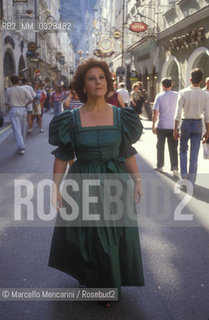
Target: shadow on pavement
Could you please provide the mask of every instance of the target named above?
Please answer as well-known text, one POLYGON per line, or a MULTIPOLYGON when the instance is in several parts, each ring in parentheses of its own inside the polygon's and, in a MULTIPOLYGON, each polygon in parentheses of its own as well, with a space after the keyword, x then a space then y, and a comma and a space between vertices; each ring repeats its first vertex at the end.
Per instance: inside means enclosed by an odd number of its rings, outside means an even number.
POLYGON ((208 203, 209 203, 209 189, 201 186, 199 185, 195 185, 193 197, 197 199, 198 200, 208 203))

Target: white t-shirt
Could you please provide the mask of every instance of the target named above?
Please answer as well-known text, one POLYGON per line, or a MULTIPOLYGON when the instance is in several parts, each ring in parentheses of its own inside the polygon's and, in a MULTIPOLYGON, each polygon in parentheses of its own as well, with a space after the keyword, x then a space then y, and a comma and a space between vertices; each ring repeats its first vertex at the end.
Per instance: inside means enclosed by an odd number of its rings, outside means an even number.
POLYGON ((33 98, 31 94, 24 88, 18 85, 16 87, 16 85, 6 89, 5 99, 5 103, 6 103, 11 107, 24 107, 29 100, 33 100, 33 98))
MULTIPOLYGON (((34 99, 36 95, 36 94, 33 89, 32 86, 27 85, 23 85, 22 88, 26 89, 32 96, 34 99)), ((28 112, 33 111, 33 103, 32 103, 27 106, 27 110, 28 112)))
POLYGON ((121 88, 116 91, 121 95, 121 96, 124 102, 125 103, 129 105, 130 105, 130 101, 129 94, 128 90, 124 88, 121 88))
POLYGON ((168 90, 158 94, 155 99, 153 109, 159 111, 159 119, 158 126, 156 126, 160 129, 173 129, 174 127, 174 115, 175 115, 178 93, 174 91, 170 90, 168 90))
POLYGON ((207 123, 209 122, 209 98, 208 94, 199 87, 188 86, 187 88, 180 91, 177 103, 177 108, 175 116, 175 120, 180 121, 182 116, 183 119, 199 119, 203 117, 203 114, 207 123))

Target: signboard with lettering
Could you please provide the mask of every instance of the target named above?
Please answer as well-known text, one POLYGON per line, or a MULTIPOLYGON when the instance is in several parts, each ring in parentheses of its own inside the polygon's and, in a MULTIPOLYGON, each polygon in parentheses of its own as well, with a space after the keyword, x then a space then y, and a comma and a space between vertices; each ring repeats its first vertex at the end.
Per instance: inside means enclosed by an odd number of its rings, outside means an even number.
POLYGON ((134 22, 130 24, 129 29, 130 31, 135 32, 142 32, 146 31, 148 27, 147 24, 146 24, 142 22, 134 22))
POLYGON ((34 71, 34 76, 35 78, 40 77, 40 71, 41 70, 37 69, 35 70, 34 71))

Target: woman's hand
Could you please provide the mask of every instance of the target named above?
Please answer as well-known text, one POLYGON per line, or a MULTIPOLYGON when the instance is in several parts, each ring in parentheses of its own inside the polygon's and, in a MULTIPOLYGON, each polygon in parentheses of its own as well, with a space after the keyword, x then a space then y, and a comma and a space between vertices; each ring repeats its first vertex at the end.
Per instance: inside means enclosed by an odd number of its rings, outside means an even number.
POLYGON ((62 197, 60 192, 57 188, 55 183, 53 183, 52 191, 52 195, 51 202, 54 208, 59 211, 62 207, 63 206, 62 201, 62 197))
POLYGON ((141 201, 143 193, 142 195, 141 181, 140 183, 140 181, 136 181, 135 183, 134 192, 134 198, 136 203, 139 203, 141 201))

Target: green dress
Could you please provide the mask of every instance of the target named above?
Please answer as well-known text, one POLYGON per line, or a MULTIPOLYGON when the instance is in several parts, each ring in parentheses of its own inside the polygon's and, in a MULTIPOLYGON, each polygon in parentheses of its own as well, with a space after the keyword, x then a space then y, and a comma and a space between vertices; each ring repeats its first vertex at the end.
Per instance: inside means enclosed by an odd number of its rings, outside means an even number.
MULTIPOLYGON (((74 226, 70 224, 63 225, 63 222, 58 213, 57 220, 52 239, 49 261, 49 266, 56 268, 72 276, 85 285, 90 288, 118 288, 120 298, 120 286, 140 286, 144 285, 144 279, 139 238, 137 223, 132 227, 111 225, 93 226, 74 226)), ((88 174, 112 174, 120 177, 128 174, 124 162, 126 158, 136 154, 136 150, 131 145, 137 141, 140 137, 142 132, 142 126, 138 116, 131 108, 117 108, 112 105, 114 122, 113 126, 81 127, 81 123, 79 109, 64 112, 54 117, 50 123, 49 134, 49 143, 58 147, 53 153, 56 158, 67 161, 73 159, 76 155, 76 161, 71 165, 68 173, 69 179, 78 174, 86 176, 88 174)), ((74 194, 75 200, 80 204, 82 212, 82 195, 80 191, 74 194)), ((70 211, 69 205, 64 201, 64 206, 67 212, 70 211)), ((136 213, 135 202, 131 199, 133 204, 131 208, 136 213)), ((102 209, 105 204, 101 201, 98 209, 102 209)))

